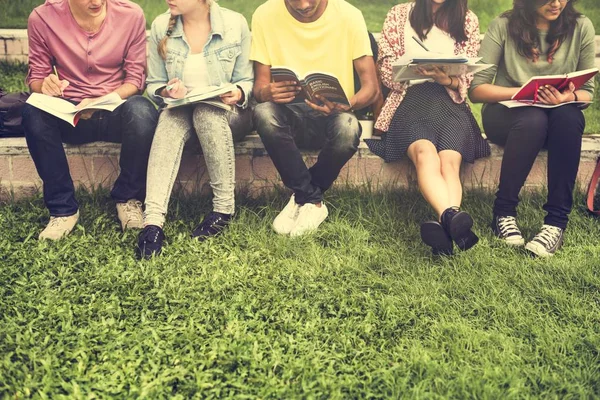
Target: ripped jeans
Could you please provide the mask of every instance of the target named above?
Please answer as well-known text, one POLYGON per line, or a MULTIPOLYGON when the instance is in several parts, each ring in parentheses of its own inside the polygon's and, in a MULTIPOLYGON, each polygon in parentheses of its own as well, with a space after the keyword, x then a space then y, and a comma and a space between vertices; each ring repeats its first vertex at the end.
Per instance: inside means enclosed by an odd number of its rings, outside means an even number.
POLYGON ((323 194, 333 183, 337 178, 342 168, 357 151, 361 133, 361 127, 355 115, 350 112, 337 113, 329 116, 314 117, 304 114, 298 114, 290 110, 287 106, 276 104, 272 102, 266 102, 255 105, 253 116, 256 129, 261 138, 268 153, 286 186, 294 191, 296 203, 301 204, 322 202, 323 194), (298 148, 321 149, 316 162, 311 168, 307 167, 298 148))
POLYGON ((163 110, 160 114, 157 128, 151 150, 148 165, 147 192, 144 217, 144 224, 163 226, 170 196, 180 166, 184 145, 192 136, 194 131, 198 138, 203 152, 213 194, 213 210, 220 213, 234 214, 235 164, 234 139, 239 140, 252 130, 250 108, 244 110, 236 108, 231 112, 200 103, 192 106, 163 110))

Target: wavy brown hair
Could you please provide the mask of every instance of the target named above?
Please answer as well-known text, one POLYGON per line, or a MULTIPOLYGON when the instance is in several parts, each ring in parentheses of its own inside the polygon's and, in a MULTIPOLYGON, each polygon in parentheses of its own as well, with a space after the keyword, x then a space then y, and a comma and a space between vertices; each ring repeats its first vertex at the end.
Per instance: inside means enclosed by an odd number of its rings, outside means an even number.
MULTIPOLYGON (((545 0, 514 0, 512 9, 503 13, 501 16, 508 18, 508 34, 517 46, 519 54, 535 62, 539 59, 540 53, 539 33, 536 26, 537 16, 537 8, 544 6, 549 1, 545 0)), ((570 0, 565 6, 558 18, 554 21, 550 21, 550 28, 546 37, 546 41, 549 45, 547 57, 548 62, 552 62, 554 55, 563 42, 573 33, 576 26, 577 20, 581 15, 573 6, 578 0, 570 0)))
POLYGON ((439 8, 434 15, 431 5, 431 0, 415 0, 415 5, 409 17, 410 23, 412 27, 418 35, 421 40, 424 40, 427 36, 434 24, 439 28, 449 34, 456 42, 462 42, 467 40, 467 35, 465 31, 465 24, 466 14, 468 10, 467 0, 446 0, 439 8))

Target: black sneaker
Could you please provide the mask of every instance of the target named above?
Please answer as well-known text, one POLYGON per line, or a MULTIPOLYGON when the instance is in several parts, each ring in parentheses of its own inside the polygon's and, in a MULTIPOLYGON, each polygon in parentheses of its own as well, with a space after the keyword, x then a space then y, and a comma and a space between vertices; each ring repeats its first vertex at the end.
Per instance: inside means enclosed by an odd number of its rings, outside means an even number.
POLYGON ((140 259, 149 259, 153 256, 159 256, 162 250, 163 241, 165 237, 163 230, 161 227, 154 225, 149 225, 144 227, 138 236, 137 250, 137 254, 140 259))
POLYGON ((447 233, 461 250, 467 250, 474 246, 480 239, 472 232, 473 220, 471 216, 457 207, 450 207, 443 212, 441 218, 441 224, 447 233))
POLYGON ((232 214, 224 214, 213 211, 209 213, 199 225, 193 230, 192 234, 192 238, 196 238, 200 241, 203 241, 212 236, 215 236, 221 233, 221 232, 229 223, 232 217, 232 214))
POLYGON ((564 239, 564 230, 558 227, 544 224, 539 233, 524 247, 528 250, 539 257, 550 257, 562 246, 564 239))
POLYGON ((431 247, 433 255, 438 256, 447 256, 453 254, 453 243, 450 237, 439 222, 435 221, 428 221, 421 223, 420 232, 423 242, 431 247))
POLYGON ((522 246, 524 243, 524 239, 519 228, 518 227, 516 222, 516 218, 512 216, 494 216, 491 226, 494 233, 496 237, 505 242, 506 244, 514 246, 522 246))

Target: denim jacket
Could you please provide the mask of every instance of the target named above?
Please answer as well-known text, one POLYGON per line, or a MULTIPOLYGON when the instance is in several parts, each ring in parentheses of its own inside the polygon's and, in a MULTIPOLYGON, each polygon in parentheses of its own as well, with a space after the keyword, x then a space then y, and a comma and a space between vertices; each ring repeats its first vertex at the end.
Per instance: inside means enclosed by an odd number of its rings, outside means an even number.
MULTIPOLYGON (((219 6, 213 2, 210 9, 211 31, 203 50, 211 87, 229 83, 237 84, 244 93, 242 108, 247 108, 251 96, 254 78, 253 67, 252 63, 249 59, 251 36, 247 22, 242 15, 219 6)), ((168 81, 176 77, 182 80, 185 61, 190 49, 185 37, 182 21, 179 17, 167 42, 167 55, 164 61, 158 52, 158 45, 165 36, 171 12, 167 11, 156 18, 152 23, 148 54, 147 94, 159 105, 163 105, 162 97, 157 94, 165 87, 168 81)))

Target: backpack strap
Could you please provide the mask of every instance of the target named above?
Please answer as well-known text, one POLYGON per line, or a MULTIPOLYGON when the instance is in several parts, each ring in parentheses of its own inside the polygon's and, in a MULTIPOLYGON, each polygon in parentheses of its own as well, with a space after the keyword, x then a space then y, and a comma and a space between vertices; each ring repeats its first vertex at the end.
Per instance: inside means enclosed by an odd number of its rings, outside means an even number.
POLYGON ((596 166, 594 171, 588 188, 587 199, 587 207, 589 212, 597 216, 600 216, 600 210, 594 210, 594 200, 598 186, 600 178, 600 158, 598 158, 596 166))

